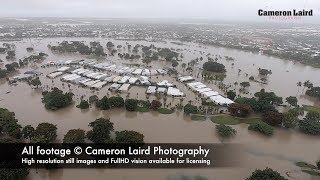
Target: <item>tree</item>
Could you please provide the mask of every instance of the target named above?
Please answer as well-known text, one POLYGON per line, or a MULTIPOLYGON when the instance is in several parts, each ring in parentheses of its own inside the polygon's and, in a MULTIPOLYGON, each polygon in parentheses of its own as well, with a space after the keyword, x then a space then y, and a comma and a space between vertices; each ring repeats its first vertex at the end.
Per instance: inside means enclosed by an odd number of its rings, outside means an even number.
POLYGON ((96 107, 102 110, 105 110, 110 109, 110 105, 107 97, 105 95, 104 97, 96 102, 96 107))
POLYGON ((14 138, 20 139, 21 135, 21 125, 19 124, 17 119, 15 119, 15 113, 10 111, 6 109, 0 108, 0 133, 10 136, 14 138))
POLYGON ((76 106, 77 108, 84 109, 88 109, 89 107, 89 102, 85 100, 81 100, 80 104, 76 106))
POLYGON ((147 57, 143 59, 142 62, 148 65, 151 63, 151 59, 147 57))
POLYGON ((40 138, 41 136, 46 143, 53 142, 56 140, 57 134, 57 129, 56 125, 49 123, 39 123, 34 132, 34 135, 32 139, 36 137, 36 138, 40 138))
POLYGON ((177 60, 172 60, 172 67, 174 68, 178 66, 179 64, 177 60))
POLYGON ((229 111, 231 115, 241 117, 246 117, 252 112, 252 108, 249 105, 245 104, 244 104, 233 103, 228 106, 228 111, 229 111))
POLYGON ((109 103, 110 107, 113 107, 120 108, 124 106, 124 99, 120 96, 114 96, 109 98, 109 103))
POLYGON ((25 126, 22 130, 22 134, 25 139, 29 139, 29 140, 34 136, 35 130, 31 125, 29 125, 25 126))
POLYGON ((298 122, 298 116, 295 114, 291 112, 285 112, 287 113, 283 113, 283 126, 287 128, 292 128, 296 127, 296 126, 298 122))
POLYGON ((248 82, 241 82, 240 85, 244 88, 251 86, 250 85, 250 83, 248 82))
POLYGON ((218 124, 220 125, 216 125, 216 129, 218 133, 221 137, 228 137, 226 138, 230 137, 235 136, 237 132, 236 131, 236 130, 229 126, 227 126, 223 124, 218 124))
POLYGON ((270 136, 272 135, 274 131, 273 127, 263 122, 259 122, 257 123, 253 123, 249 125, 248 130, 251 130, 259 132, 265 135, 270 136))
POLYGON ((311 112, 313 111, 309 112, 308 113, 304 119, 305 120, 300 120, 298 126, 299 124, 299 129, 303 132, 307 134, 314 135, 320 135, 320 122, 319 113, 317 112, 311 112))
POLYGON ((88 124, 93 129, 89 131, 88 130, 87 135, 88 139, 95 143, 105 143, 110 141, 110 132, 114 130, 113 128, 113 124, 108 117, 108 119, 102 118, 100 118, 88 124))
POLYGON ((99 99, 97 95, 93 95, 89 97, 89 102, 90 104, 93 103, 97 102, 99 99))
MULTIPOLYGON (((16 180, 14 179, 20 180, 25 179, 29 173, 29 169, 25 167, 21 167, 23 168, 0 168, 0 179, 3 180, 16 180)), ((8 137, 1 137, 0 140, 0 144, 9 143, 17 143, 21 142, 19 140, 8 137)), ((20 154, 13 155, 15 154, 11 154, 9 155, 16 156, 12 158, 16 158, 20 156, 20 154)), ((5 167, 5 163, 4 165, 2 161, 1 167, 5 167)), ((8 156, 7 154, 4 156, 8 156)), ((9 157, 8 159, 10 159, 9 157)))
POLYGON ((282 113, 281 113, 274 111, 267 111, 269 112, 265 112, 263 115, 263 121, 272 126, 277 126, 282 124, 282 121, 283 117, 282 113))
POLYGON ((3 78, 7 76, 9 72, 5 69, 1 69, 0 67, 0 78, 3 78))
POLYGON ((116 137, 115 139, 117 143, 144 143, 144 135, 138 132, 134 131, 133 131, 123 130, 125 131, 116 132, 116 137))
POLYGON ((234 91, 230 90, 227 92, 227 98, 232 99, 230 100, 234 100, 236 96, 236 93, 234 91))
POLYGON ((55 110, 66 107, 72 103, 72 99, 73 95, 72 93, 65 93, 57 88, 52 88, 54 89, 50 92, 46 91, 42 93, 43 96, 42 101, 45 105, 45 107, 46 109, 55 110))
POLYGON ((203 69, 210 72, 214 72, 221 73, 226 71, 225 66, 222 64, 212 61, 207 61, 209 62, 205 62, 203 65, 203 69))
POLYGON ((319 99, 320 99, 320 87, 319 86, 317 87, 313 87, 309 88, 306 92, 306 95, 313 97, 315 97, 319 99))
POLYGON ((316 164, 319 170, 320 168, 320 160, 316 162, 316 164))
POLYGON ((267 75, 272 74, 272 71, 267 69, 263 69, 259 68, 258 70, 260 75, 267 75))
POLYGON ((63 143, 84 143, 85 141, 85 131, 81 129, 72 129, 68 131, 67 134, 65 134, 63 141, 63 143))
POLYGON ((187 114, 197 114, 198 112, 198 107, 190 104, 188 104, 184 106, 184 113, 187 114))
POLYGON ((273 170, 269 168, 265 168, 267 169, 261 170, 258 169, 254 171, 250 177, 245 180, 286 180, 286 178, 285 178, 279 173, 278 172, 273 170))
POLYGON ((131 111, 135 111, 138 105, 138 101, 134 99, 127 99, 125 102, 125 106, 126 110, 131 111))
POLYGON ((108 49, 110 49, 114 47, 114 44, 113 43, 109 41, 109 43, 108 41, 106 45, 108 49))
POLYGON ((297 98, 293 96, 290 96, 286 98, 286 102, 289 104, 291 105, 289 106, 297 106, 297 102, 298 102, 297 98))
POLYGON ((163 104, 159 101, 155 100, 154 99, 151 103, 150 109, 154 110, 158 110, 162 105, 163 104))
POLYGON ((36 86, 36 88, 39 88, 37 87, 42 85, 42 84, 39 78, 39 77, 36 78, 31 80, 31 84, 32 86, 36 86))

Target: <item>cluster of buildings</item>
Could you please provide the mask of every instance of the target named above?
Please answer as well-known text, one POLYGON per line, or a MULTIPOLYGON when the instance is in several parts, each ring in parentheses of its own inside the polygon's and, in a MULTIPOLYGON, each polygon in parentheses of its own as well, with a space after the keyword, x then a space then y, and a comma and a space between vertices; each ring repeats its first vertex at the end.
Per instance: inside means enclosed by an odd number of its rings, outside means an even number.
POLYGON ((179 75, 178 80, 182 82, 186 82, 187 87, 188 87, 193 91, 196 93, 200 94, 200 96, 218 105, 225 106, 227 106, 235 102, 221 95, 217 92, 208 87, 204 84, 200 82, 196 81, 192 81, 195 80, 190 76, 180 76, 179 75), (191 81, 193 82, 190 82, 191 81))
POLYGON ((114 83, 110 86, 109 90, 116 91, 116 90, 123 91, 128 91, 130 85, 149 85, 151 84, 148 77, 146 76, 135 77, 131 76, 124 76, 112 75, 100 72, 96 72, 92 70, 88 69, 71 67, 63 66, 65 67, 61 67, 55 71, 47 75, 48 78, 55 78, 59 76, 63 76, 59 79, 62 81, 80 85, 94 89, 100 89, 102 88, 109 83, 114 83))
MULTIPOLYGON (((77 65, 81 65, 85 67, 90 69, 94 69, 104 71, 106 71, 119 74, 130 74, 134 75, 151 76, 165 74, 168 72, 164 69, 152 69, 138 68, 123 66, 107 63, 97 63, 96 61, 92 60, 86 60, 88 61, 82 60, 69 60, 65 61, 59 61, 55 62, 51 61, 47 62, 47 65, 57 65, 62 66, 77 65)), ((67 67, 62 67, 65 68, 67 67)))
POLYGON ((179 89, 177 88, 173 84, 166 80, 164 80, 162 81, 157 83, 157 86, 149 86, 146 91, 147 94, 165 94, 174 97, 182 97, 186 95, 179 89))

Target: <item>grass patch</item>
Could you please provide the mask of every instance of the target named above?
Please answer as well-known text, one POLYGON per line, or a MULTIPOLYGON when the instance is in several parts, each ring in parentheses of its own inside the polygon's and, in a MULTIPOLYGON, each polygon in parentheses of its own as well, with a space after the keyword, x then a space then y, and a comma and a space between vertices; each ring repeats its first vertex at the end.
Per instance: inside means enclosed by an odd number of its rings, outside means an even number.
POLYGON ((137 112, 149 112, 149 108, 147 107, 142 106, 138 106, 136 109, 137 112))
POLYGON ((162 114, 171 114, 175 111, 174 110, 166 108, 162 108, 158 109, 158 112, 162 114))
POLYGON ((296 162, 295 165, 299 167, 304 168, 316 169, 318 168, 314 165, 304 162, 296 162))
POLYGON ((306 111, 320 112, 320 107, 305 105, 303 105, 303 109, 306 111))
POLYGON ((259 123, 263 121, 259 118, 240 118, 228 115, 219 115, 217 116, 213 116, 210 118, 212 122, 217 124, 232 125, 236 125, 241 123, 245 123, 251 125, 249 124, 259 123))
POLYGON ((191 115, 191 120, 196 121, 205 121, 206 120, 206 116, 198 115, 191 115))
POLYGON ((312 170, 302 170, 302 172, 304 172, 310 175, 315 176, 320 176, 320 172, 319 172, 312 170))
POLYGON ((240 124, 240 121, 234 117, 226 115, 222 115, 218 116, 213 116, 210 118, 212 122, 216 123, 217 124, 231 125, 235 125, 240 124))

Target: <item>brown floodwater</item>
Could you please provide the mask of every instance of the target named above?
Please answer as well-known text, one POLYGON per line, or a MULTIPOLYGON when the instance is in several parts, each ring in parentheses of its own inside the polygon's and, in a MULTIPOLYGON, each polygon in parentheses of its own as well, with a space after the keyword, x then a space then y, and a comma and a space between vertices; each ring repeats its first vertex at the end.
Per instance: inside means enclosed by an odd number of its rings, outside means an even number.
MULTIPOLYGON (((116 109, 105 111, 98 110, 93 107, 88 110, 81 110, 75 107, 83 94, 87 98, 95 93, 100 97, 113 94, 107 90, 109 85, 98 91, 93 91, 89 89, 71 85, 70 89, 75 95, 75 104, 66 108, 54 112, 46 110, 41 102, 41 92, 22 82, 15 86, 9 86, 3 78, 0 82, 0 106, 15 112, 16 117, 23 126, 29 124, 35 127, 41 122, 48 122, 58 125, 58 138, 60 142, 68 130, 78 128, 89 130, 88 123, 100 117, 110 117, 116 131, 126 130, 134 130, 145 134, 145 142, 152 143, 158 142, 165 143, 221 143, 221 139, 216 135, 215 126, 211 121, 193 121, 181 112, 165 115, 154 112, 141 113, 137 112, 129 112, 122 109, 116 109)), ((295 161, 304 161, 313 163, 320 158, 320 144, 319 137, 310 136, 294 131, 277 128, 273 137, 267 137, 247 130, 247 125, 242 124, 234 126, 238 133, 230 142, 244 144, 246 148, 245 156, 246 160, 240 168, 196 169, 142 169, 136 170, 124 169, 67 169, 50 171, 42 170, 32 170, 27 179, 39 179, 62 180, 75 178, 80 179, 140 179, 164 179, 182 174, 191 176, 200 175, 213 179, 245 179, 254 169, 269 167, 275 169, 285 176, 288 171, 290 175, 289 179, 305 179, 314 180, 315 178, 301 172, 299 167, 294 166, 295 161)), ((258 67, 272 69, 267 86, 252 82, 249 91, 253 93, 263 88, 274 91, 279 95, 285 97, 292 95, 302 94, 303 88, 295 86, 298 81, 310 80, 316 85, 320 84, 319 80, 320 70, 271 57, 222 48, 200 46, 192 43, 181 46, 169 43, 142 42, 130 42, 133 46, 137 43, 147 45, 154 44, 158 47, 180 48, 184 54, 184 61, 187 62, 199 56, 199 51, 224 56, 231 56, 235 58, 234 65, 224 60, 218 60, 225 64, 227 69, 227 76, 223 83, 232 84, 236 81, 240 82, 247 81, 251 75, 258 76, 258 67), (238 69, 243 69, 239 76, 238 69), (247 78, 244 73, 250 74, 247 78)), ((26 47, 33 45, 36 52, 45 52, 50 55, 44 62, 50 60, 54 61, 59 60, 80 59, 87 58, 79 55, 69 55, 53 54, 47 50, 47 44, 67 40, 79 40, 75 38, 56 38, 38 40, 34 39, 16 42, 17 59, 27 56, 26 47)), ((67 84, 63 86, 58 77, 52 81, 45 77, 47 73, 54 71, 56 67, 37 69, 44 73, 40 78, 43 84, 42 88, 57 86, 65 91, 69 91, 67 84)), ((187 95, 183 102, 185 103, 190 100, 197 104, 196 95, 190 91, 182 84, 175 81, 173 77, 165 76, 152 77, 151 81, 158 81, 166 79, 172 82, 187 95)), ((146 99, 145 88, 133 86, 129 91, 129 98, 146 99)), ((299 103, 313 105, 315 101, 304 96, 299 96, 299 103)), ((117 64, 131 62, 124 60, 120 60, 116 57, 108 57, 107 59, 117 64)), ((166 102, 173 105, 179 103, 181 99, 168 97, 166 102)), ((151 64, 154 68, 171 65, 164 62, 155 62, 151 64)), ((105 45, 108 40, 99 38, 93 39, 80 38, 80 40, 92 41, 97 40, 105 45)), ((125 41, 112 40, 116 45, 120 44, 125 46, 125 41)), ((213 83, 207 85, 218 91, 217 87, 213 83)), ((41 64, 34 64, 32 67, 39 68, 41 64)), ((4 60, 5 55, 0 55, 0 59, 4 60)), ((150 100, 157 98, 150 95, 150 100)), ((23 72, 30 67, 19 70, 23 72)), ((197 68, 195 68, 194 77, 197 73, 197 68)), ((123 98, 128 94, 121 94, 123 98)))

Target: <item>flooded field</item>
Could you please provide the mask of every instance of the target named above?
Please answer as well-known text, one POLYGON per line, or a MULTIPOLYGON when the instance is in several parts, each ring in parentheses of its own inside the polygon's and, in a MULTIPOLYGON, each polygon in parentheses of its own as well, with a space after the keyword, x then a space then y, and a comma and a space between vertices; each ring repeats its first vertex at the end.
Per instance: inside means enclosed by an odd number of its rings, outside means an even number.
MULTIPOLYGON (((21 125, 30 125, 35 126, 41 122, 48 122, 58 125, 58 139, 62 140, 64 135, 70 129, 80 128, 89 131, 88 123, 100 117, 109 117, 114 124, 114 129, 118 131, 127 129, 141 132, 145 137, 145 142, 152 143, 158 142, 167 143, 220 143, 220 138, 216 135, 215 126, 211 121, 193 121, 181 112, 166 115, 155 112, 140 113, 116 109, 101 111, 93 107, 88 110, 81 110, 75 107, 83 95, 87 98, 95 93, 100 97, 112 93, 107 90, 110 84, 99 91, 93 91, 89 89, 71 85, 70 89, 75 95, 75 104, 66 108, 54 112, 46 110, 41 102, 41 92, 22 82, 15 86, 10 86, 3 78, 0 82, 0 106, 14 112, 21 125)), ((246 145, 246 161, 241 168, 219 169, 146 169, 132 170, 128 169, 122 170, 98 169, 68 169, 51 171, 39 170, 32 170, 29 179, 40 179, 61 180, 74 178, 76 174, 77 179, 121 179, 135 180, 146 179, 164 179, 182 174, 192 176, 199 175, 213 179, 245 179, 256 168, 272 167, 289 179, 304 179, 315 180, 315 178, 301 172, 300 168, 294 165, 294 161, 304 161, 312 163, 320 158, 319 150, 320 146, 319 137, 308 136, 296 131, 291 131, 278 128, 272 137, 266 137, 247 130, 247 125, 242 124, 234 126, 238 133, 230 142, 239 143, 246 145)), ((206 54, 235 57, 235 61, 227 61, 223 58, 218 60, 226 66, 227 76, 223 82, 228 85, 232 85, 236 82, 248 81, 249 76, 258 77, 258 68, 272 69, 272 73, 268 79, 268 84, 264 85, 252 82, 248 90, 252 94, 264 87, 268 91, 273 91, 284 98, 290 96, 298 96, 299 104, 306 104, 313 105, 318 103, 313 100, 304 96, 303 87, 297 87, 297 82, 309 80, 316 85, 320 85, 320 69, 313 68, 266 56, 222 48, 200 46, 196 44, 175 45, 169 42, 163 43, 139 41, 123 41, 98 38, 94 39, 78 38, 33 39, 15 42, 17 60, 30 55, 25 49, 32 45, 37 53, 44 52, 50 56, 44 61, 52 61, 90 58, 79 55, 71 55, 53 54, 48 50, 47 45, 68 40, 98 41, 104 45, 110 40, 116 45, 126 46, 126 42, 132 45, 139 44, 148 45, 153 44, 157 47, 166 47, 180 49, 184 56, 183 61, 186 63, 200 56, 200 50, 203 54, 204 60, 197 66, 201 67, 206 60, 206 54), (238 69, 242 70, 239 75, 238 69)), ((59 78, 52 80, 45 77, 49 72, 55 71, 56 67, 40 68, 41 64, 32 64, 28 67, 19 71, 23 72, 32 68, 44 73, 39 77, 45 89, 55 86, 65 91, 69 91, 68 87, 61 82, 59 78)), ((196 96, 181 83, 175 81, 173 77, 165 76, 151 77, 152 82, 164 79, 171 81, 187 95, 184 102, 191 100, 197 103, 196 96)), ((145 88, 134 86, 129 91, 129 98, 146 99, 145 88)), ((141 63, 141 60, 120 60, 117 56, 107 57, 107 61, 117 64, 130 63, 141 63)), ((151 63, 151 67, 158 68, 172 65, 164 61, 156 61, 151 63)), ((167 103, 177 104, 181 99, 168 97, 167 103)), ((222 93, 214 83, 209 83, 209 87, 222 93)), ((195 67, 192 76, 196 77, 200 68, 195 67)), ((0 59, 5 60, 5 55, 0 53, 0 59)), ((179 73, 184 71, 178 66, 179 73)), ((121 94, 123 98, 128 94, 121 94)), ((151 95, 150 100, 156 98, 151 95)), ((196 79, 201 81, 200 77, 196 79)))

